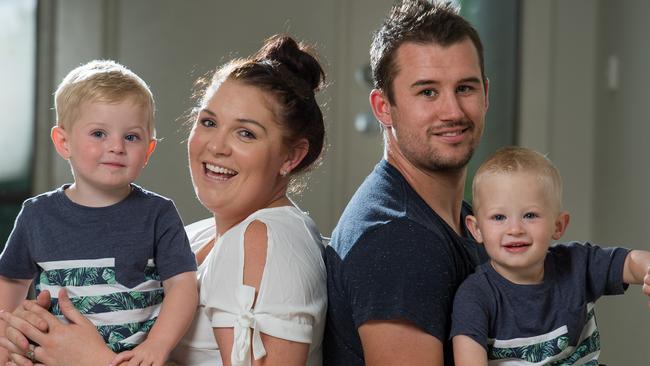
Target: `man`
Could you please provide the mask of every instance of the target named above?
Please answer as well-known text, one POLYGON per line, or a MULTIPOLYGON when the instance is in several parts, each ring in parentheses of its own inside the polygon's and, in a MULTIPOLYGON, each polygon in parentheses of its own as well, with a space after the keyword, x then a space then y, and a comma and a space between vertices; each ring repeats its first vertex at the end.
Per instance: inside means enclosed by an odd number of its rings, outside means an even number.
POLYGON ((405 0, 393 7, 381 28, 375 33, 370 52, 375 88, 369 96, 374 114, 383 127, 385 147, 384 156, 351 199, 334 232, 331 243, 326 250, 326 264, 328 268, 328 313, 324 349, 324 365, 453 365, 452 350, 448 340, 453 298, 458 286, 486 256, 473 240, 464 226, 464 218, 471 210, 463 200, 466 166, 481 138, 488 104, 487 95, 488 85, 484 74, 482 46, 477 32, 449 4, 430 4, 423 0, 405 0))

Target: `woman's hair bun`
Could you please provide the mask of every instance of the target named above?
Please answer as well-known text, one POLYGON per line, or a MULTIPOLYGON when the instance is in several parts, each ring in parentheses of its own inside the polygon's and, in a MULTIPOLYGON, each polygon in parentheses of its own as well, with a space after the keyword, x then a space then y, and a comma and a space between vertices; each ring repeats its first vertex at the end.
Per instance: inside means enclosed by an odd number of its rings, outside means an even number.
POLYGON ((314 91, 319 91, 325 81, 325 74, 318 61, 310 48, 302 43, 297 43, 292 37, 285 35, 275 35, 266 40, 264 44, 253 58, 261 61, 266 60, 275 61, 283 65, 297 77, 305 81, 310 88, 314 91))

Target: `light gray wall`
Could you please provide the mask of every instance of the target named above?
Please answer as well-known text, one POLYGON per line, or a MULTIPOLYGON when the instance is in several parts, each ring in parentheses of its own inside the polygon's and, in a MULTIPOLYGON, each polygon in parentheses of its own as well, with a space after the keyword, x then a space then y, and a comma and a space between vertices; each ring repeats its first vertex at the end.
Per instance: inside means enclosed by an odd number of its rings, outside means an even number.
MULTIPOLYGON (((650 171, 644 163, 650 155, 650 145, 646 143, 650 128, 645 110, 650 76, 646 68, 650 63, 650 45, 647 39, 650 29, 646 16, 650 11, 650 3, 642 0, 550 0, 546 1, 524 0, 520 127, 519 144, 548 153, 562 173, 565 186, 565 208, 572 214, 571 223, 563 240, 589 241, 606 246, 620 245, 650 251, 650 226, 646 224, 647 192, 650 171), (619 59, 618 87, 614 90, 608 89, 608 61, 611 54, 619 59)), ((640 286, 632 286, 625 296, 604 297, 597 302, 596 311, 602 342, 601 363, 611 365, 648 365, 646 332, 650 321, 647 297, 642 296, 640 286)))
MULTIPOLYGON (((648 69, 650 62, 650 24, 647 19, 650 9, 650 2, 642 0, 601 0, 600 28, 597 36, 601 44, 598 55, 596 124, 594 160, 597 166, 594 181, 594 214, 593 218, 594 240, 600 243, 615 244, 640 249, 650 250, 650 226, 648 222, 648 189, 650 181, 650 167, 647 162, 650 155, 650 118, 648 113, 650 76, 648 69), (607 82, 610 55, 618 59, 618 87, 610 88, 607 82)), ((649 365, 647 333, 650 326, 650 310, 647 306, 647 297, 642 296, 638 286, 632 286, 625 296, 608 298, 599 303, 598 311, 610 315, 599 320, 603 328, 604 358, 615 357, 617 365, 649 365)))
POLYGON ((545 1, 525 0, 522 14, 522 49, 519 144, 533 148, 548 155, 562 173, 564 182, 564 206, 573 216, 563 240, 583 240, 591 235, 592 230, 594 158, 595 97, 597 8, 593 0, 577 0, 571 1, 551 0, 545 1))

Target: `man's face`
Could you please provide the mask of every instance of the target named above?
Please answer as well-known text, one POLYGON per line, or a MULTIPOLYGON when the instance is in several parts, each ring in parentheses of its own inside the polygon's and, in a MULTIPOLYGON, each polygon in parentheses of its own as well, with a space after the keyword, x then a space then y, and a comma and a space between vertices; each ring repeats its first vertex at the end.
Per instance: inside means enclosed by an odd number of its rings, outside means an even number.
POLYGON ((412 164, 423 170, 433 171, 462 169, 466 166, 479 142, 483 131, 485 114, 488 106, 487 87, 482 78, 477 51, 469 38, 460 42, 444 47, 434 43, 420 44, 409 42, 402 44, 396 51, 396 76, 393 81, 394 101, 388 107, 387 121, 383 121, 388 135, 388 149, 402 156, 412 164))

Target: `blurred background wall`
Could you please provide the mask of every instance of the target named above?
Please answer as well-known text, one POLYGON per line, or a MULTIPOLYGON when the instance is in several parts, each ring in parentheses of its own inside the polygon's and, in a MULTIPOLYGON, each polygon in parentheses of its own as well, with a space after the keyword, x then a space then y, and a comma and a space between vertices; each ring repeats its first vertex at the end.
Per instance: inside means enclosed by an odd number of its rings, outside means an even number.
MULTIPOLYGON (((57 156, 49 140, 49 130, 54 123, 52 93, 67 71, 94 58, 113 58, 129 67, 149 83, 157 102, 157 133, 163 140, 137 183, 174 199, 186 224, 209 215, 194 198, 187 167, 185 141, 188 129, 181 118, 191 106, 192 82, 233 56, 246 56, 258 49, 264 39, 276 33, 288 33, 315 46, 328 76, 329 86, 318 96, 327 117, 328 147, 324 164, 309 177, 307 191, 294 198, 301 208, 311 213, 324 235, 329 235, 351 195, 382 155, 382 142, 378 126, 369 113, 367 72, 368 50, 372 31, 378 27, 392 0, 277 0, 273 1, 175 0, 0 0, 0 35, 1 69, 0 104, 4 113, 0 125, 0 229, 3 243, 23 198, 55 188, 71 180, 68 164, 57 156)), ((516 144, 531 147, 547 154, 561 170, 565 183, 565 208, 573 214, 565 240, 576 240, 650 250, 650 226, 645 215, 650 168, 646 163, 650 155, 647 87, 650 83, 650 40, 650 25, 644 18, 650 11, 650 2, 639 0, 458 0, 463 14, 478 28, 486 47, 486 71, 490 81, 490 107, 484 139, 469 167, 473 170, 484 157, 502 145, 516 144)), ((630 288, 628 295, 600 299, 597 310, 603 345, 601 362, 610 365, 647 365, 645 331, 650 324, 650 312, 638 286, 630 288)))

